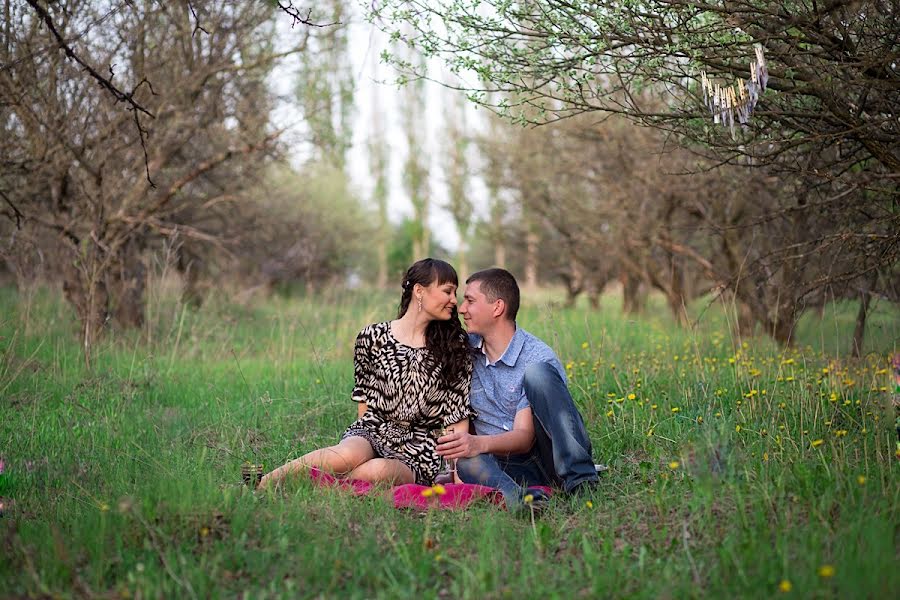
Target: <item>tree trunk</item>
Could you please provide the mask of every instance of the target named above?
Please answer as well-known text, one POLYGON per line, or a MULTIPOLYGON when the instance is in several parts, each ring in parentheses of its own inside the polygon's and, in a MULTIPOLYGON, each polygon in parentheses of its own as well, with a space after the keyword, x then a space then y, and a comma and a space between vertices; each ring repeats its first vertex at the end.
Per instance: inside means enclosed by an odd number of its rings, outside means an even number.
POLYGON ((780 344, 784 346, 792 346, 794 330, 796 323, 797 312, 792 305, 783 303, 776 307, 777 312, 776 319, 771 325, 772 337, 780 344))
POLYGON ((538 248, 539 236, 533 231, 529 231, 526 235, 526 251, 525 274, 525 288, 531 290, 538 288, 538 248))
POLYGON ((570 308, 574 307, 578 297, 582 292, 584 288, 584 278, 579 264, 575 260, 570 260, 570 272, 562 274, 562 278, 566 286, 567 295, 566 302, 566 306, 570 308))
POLYGON ((88 251, 88 264, 82 264, 81 269, 67 262, 63 274, 63 289, 65 297, 73 307, 80 322, 81 338, 83 354, 86 369, 91 370, 93 346, 101 334, 109 315, 109 296, 105 280, 100 274, 98 262, 95 249, 88 251))
POLYGON ((641 279, 628 274, 622 274, 620 278, 623 290, 623 309, 626 314, 637 314, 643 312, 645 304, 646 296, 642 289, 642 283, 641 279))
POLYGON ((859 309, 857 315, 851 349, 851 355, 857 359, 862 355, 862 351, 866 325, 867 315, 872 296, 869 286, 861 291, 859 309))
POLYGON ((686 300, 684 282, 684 269, 678 256, 670 255, 670 284, 666 295, 668 304, 675 320, 677 325, 684 327, 688 322, 686 311, 686 300))
POLYGON ((464 282, 469 275, 468 254, 468 240, 461 237, 457 254, 457 272, 460 283, 464 282))
POLYGON ((141 259, 139 248, 135 242, 131 242, 124 247, 118 264, 113 266, 107 287, 112 297, 113 317, 116 323, 124 328, 141 327, 144 322, 144 295, 146 287, 146 268, 141 259))
POLYGON ((497 236, 496 235, 494 242, 494 266, 501 268, 506 268, 506 246, 504 240, 497 236))

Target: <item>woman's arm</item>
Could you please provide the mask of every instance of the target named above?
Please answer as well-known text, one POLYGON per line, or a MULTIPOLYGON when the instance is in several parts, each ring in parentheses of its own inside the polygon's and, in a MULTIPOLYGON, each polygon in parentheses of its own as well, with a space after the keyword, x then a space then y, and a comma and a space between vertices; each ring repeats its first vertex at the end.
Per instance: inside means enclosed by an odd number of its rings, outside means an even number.
POLYGON ((365 413, 367 409, 367 403, 365 402, 359 402, 358 405, 358 418, 361 418, 365 413))

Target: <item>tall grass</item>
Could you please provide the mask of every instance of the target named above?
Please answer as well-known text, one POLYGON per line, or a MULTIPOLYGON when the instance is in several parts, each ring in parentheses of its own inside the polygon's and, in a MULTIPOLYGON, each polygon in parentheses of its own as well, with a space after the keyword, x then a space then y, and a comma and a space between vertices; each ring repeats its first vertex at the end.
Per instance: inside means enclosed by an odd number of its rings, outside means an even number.
POLYGON ((240 485, 240 465, 247 460, 274 466, 320 445, 333 443, 352 418, 352 343, 363 325, 394 316, 395 296, 343 292, 299 299, 280 297, 242 306, 215 297, 197 311, 168 296, 155 296, 145 330, 109 335, 99 349, 94 373, 84 373, 71 313, 49 293, 39 293, 31 300, 27 334, 14 290, 0 290, 0 456, 5 466, 0 483, 3 504, 0 596, 209 597, 415 597, 430 596, 769 597, 783 593, 806 597, 890 597, 897 584, 898 469, 886 357, 900 341, 897 309, 884 305, 872 316, 866 358, 851 362, 835 354, 849 347, 855 307, 839 306, 801 323, 797 348, 782 350, 764 338, 732 339, 721 306, 696 306, 702 321, 678 330, 655 300, 641 318, 623 318, 616 298, 606 297, 599 311, 560 308, 542 299, 523 308, 520 323, 555 346, 566 367, 575 399, 585 415, 597 460, 611 465, 595 498, 554 498, 550 511, 534 523, 485 506, 428 516, 434 547, 423 551, 424 519, 418 514, 394 510, 381 496, 355 498, 296 480, 279 494, 252 494, 240 485))

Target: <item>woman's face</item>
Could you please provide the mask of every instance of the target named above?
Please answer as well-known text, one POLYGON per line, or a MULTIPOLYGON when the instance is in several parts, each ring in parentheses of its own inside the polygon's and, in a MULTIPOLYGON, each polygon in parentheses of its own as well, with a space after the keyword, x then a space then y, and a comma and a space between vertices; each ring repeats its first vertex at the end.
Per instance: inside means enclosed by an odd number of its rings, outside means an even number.
MULTIPOLYGON (((417 286, 420 288, 416 298, 421 297, 422 305, 422 315, 432 320, 448 320, 453 316, 453 311, 457 304, 457 286, 450 282, 439 284, 436 281, 428 286, 417 286)), ((414 310, 418 310, 417 302, 419 300, 415 299, 416 306, 410 306, 414 310)))

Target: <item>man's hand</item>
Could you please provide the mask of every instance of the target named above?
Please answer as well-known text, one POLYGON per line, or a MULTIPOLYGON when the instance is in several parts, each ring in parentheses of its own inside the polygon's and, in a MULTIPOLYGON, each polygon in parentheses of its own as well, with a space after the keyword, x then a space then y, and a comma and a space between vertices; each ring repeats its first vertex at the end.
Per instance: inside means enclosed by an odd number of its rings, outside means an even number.
POLYGON ((472 435, 467 432, 452 432, 438 438, 436 449, 437 453, 443 457, 449 459, 470 458, 478 455, 484 453, 481 442, 483 441, 482 436, 472 435))

